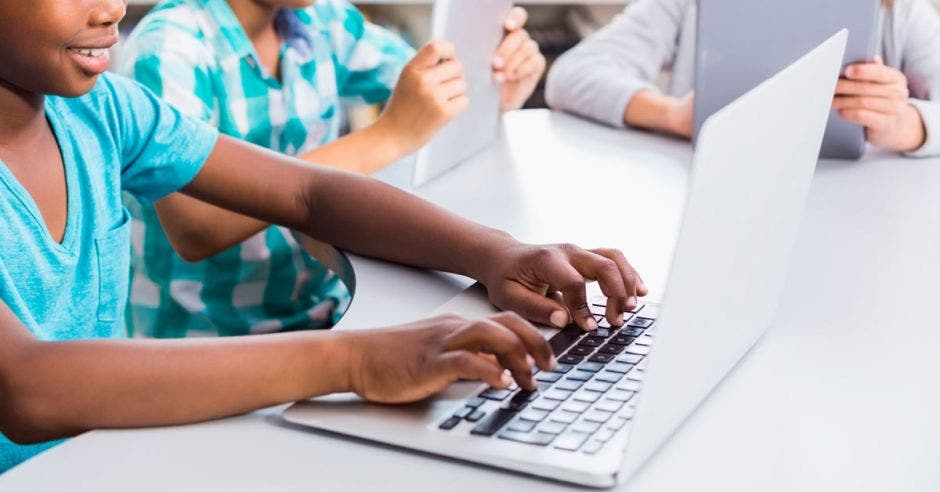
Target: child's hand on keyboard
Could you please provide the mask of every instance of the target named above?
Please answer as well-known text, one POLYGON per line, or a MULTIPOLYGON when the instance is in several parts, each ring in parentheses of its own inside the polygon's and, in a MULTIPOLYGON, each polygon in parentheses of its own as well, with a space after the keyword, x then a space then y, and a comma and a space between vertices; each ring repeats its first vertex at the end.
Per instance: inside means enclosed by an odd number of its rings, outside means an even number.
POLYGON ((491 251, 482 273, 476 278, 487 287, 490 299, 498 308, 513 311, 534 322, 561 328, 573 322, 588 332, 598 327, 589 309, 586 293, 586 282, 595 280, 599 282, 603 294, 608 297, 607 312, 608 321, 616 327, 622 324, 624 311, 637 305, 637 298, 647 295, 647 288, 638 274, 619 251, 611 249, 586 250, 570 244, 536 246, 513 242, 491 251))
POLYGON ((468 320, 456 315, 444 315, 398 327, 385 329, 342 332, 341 347, 342 357, 335 360, 348 360, 348 381, 345 390, 352 391, 370 401, 385 403, 404 403, 421 400, 441 391, 460 379, 481 380, 496 388, 506 388, 512 380, 504 372, 508 369, 519 386, 528 390, 537 389, 531 370, 532 359, 541 370, 552 370, 556 363, 550 347, 535 327, 514 313, 502 313, 478 320, 468 320))

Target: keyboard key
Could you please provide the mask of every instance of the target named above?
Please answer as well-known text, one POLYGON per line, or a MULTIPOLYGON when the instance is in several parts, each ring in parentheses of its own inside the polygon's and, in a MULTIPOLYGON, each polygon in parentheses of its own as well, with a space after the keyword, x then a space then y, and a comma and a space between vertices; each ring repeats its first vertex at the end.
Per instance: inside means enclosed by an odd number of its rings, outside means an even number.
POLYGON ((568 425, 555 421, 543 422, 539 427, 538 431, 543 433, 556 435, 562 433, 568 425))
POLYGON ((605 443, 609 442, 611 438, 615 435, 615 431, 608 429, 602 429, 597 432, 593 437, 594 439, 599 441, 605 443))
POLYGON ((512 394, 512 391, 505 389, 499 389, 491 387, 479 394, 479 397, 491 400, 497 401, 501 401, 505 399, 512 394))
POLYGON ((621 334, 630 337, 639 337, 644 333, 644 329, 632 327, 628 327, 621 330, 621 334))
POLYGON ((588 438, 590 434, 588 433, 574 431, 570 431, 561 435, 555 440, 554 447, 558 449, 570 451, 577 451, 584 443, 588 438))
POLYGON ((570 364, 557 363, 555 368, 552 372, 563 374, 567 373, 572 370, 574 366, 570 364))
POLYGON ((634 340, 634 338, 619 334, 610 338, 608 342, 610 344, 627 346, 631 344, 634 340))
POLYGON ((614 431, 618 431, 624 427, 629 420, 620 416, 616 416, 607 423, 607 428, 614 431))
POLYGON ((599 352, 589 358, 589 361, 598 363, 605 364, 613 360, 615 356, 613 354, 605 353, 601 353, 599 352))
POLYGON ((604 338, 598 337, 590 336, 583 339, 579 342, 579 346, 591 347, 594 348, 598 347, 604 343, 604 338))
POLYGON ((548 412, 555 410, 561 403, 561 401, 545 398, 541 398, 532 404, 532 408, 539 410, 550 411, 548 412))
POLYGON ((569 391, 565 391, 559 388, 552 388, 542 394, 544 398, 560 401, 566 400, 573 394, 569 391))
POLYGON ((626 353, 619 356, 616 360, 619 362, 630 364, 636 364, 640 362, 644 357, 641 355, 629 353, 626 353))
POLYGON ((453 413, 453 416, 458 418, 461 419, 465 418, 470 415, 473 411, 474 409, 471 407, 465 406, 453 413))
POLYGON ((606 315, 606 305, 599 302, 592 302, 589 307, 592 314, 602 316, 606 315))
POLYGON ((461 422, 462 418, 454 416, 452 416, 439 425, 439 428, 443 430, 449 430, 455 427, 461 422))
POLYGON ((578 432, 582 432, 588 434, 592 434, 598 430, 602 424, 597 422, 581 420, 573 425, 570 430, 578 432))
POLYGON ((481 410, 475 410, 475 411, 466 417, 466 420, 470 422, 477 422, 485 416, 485 412, 481 410))
POLYGON ((584 382, 568 378, 567 379, 556 384, 555 387, 560 390, 570 391, 574 391, 580 388, 584 382))
POLYGON ((519 391, 513 397, 504 403, 500 408, 518 411, 524 408, 529 402, 537 393, 519 391))
POLYGON ((591 333, 591 337, 606 339, 612 334, 612 330, 607 328, 599 328, 591 333))
POLYGON ((645 376, 645 371, 636 368, 626 375, 628 379, 633 380, 639 382, 643 380, 645 376))
POLYGON ((641 383, 638 381, 627 379, 617 384, 617 389, 628 391, 632 391, 634 392, 639 391, 641 387, 641 383))
POLYGON ((557 359, 561 363, 575 365, 583 361, 584 357, 575 355, 570 353, 567 353, 564 355, 557 359))
POLYGON ((599 399, 601 395, 600 393, 589 391, 583 391, 575 395, 574 399, 577 401, 585 402, 589 403, 593 403, 599 399))
POLYGON ((482 398, 478 397, 476 397, 466 402, 466 406, 473 408, 478 408, 484 404, 486 400, 482 398))
POLYGON ((618 355, 624 350, 624 346, 611 343, 601 347, 600 352, 607 354, 618 355))
POLYGON ((626 325, 629 327, 648 328, 654 324, 654 319, 638 316, 637 316, 630 320, 630 322, 626 325))
POLYGON ((592 378, 595 372, 591 372, 580 370, 576 370, 568 374, 567 379, 572 380, 586 381, 592 378))
POLYGON ((617 411, 623 406, 624 402, 608 398, 605 398, 595 405, 594 409, 612 413, 617 411))
POLYGON ((519 413, 519 418, 536 422, 540 422, 547 417, 549 412, 542 410, 538 410, 533 408, 529 408, 519 413))
POLYGON ((542 382, 553 383, 559 380, 563 375, 562 373, 548 372, 543 372, 538 374, 535 378, 538 381, 542 382))
POLYGON ((635 408, 628 406, 626 406, 619 411, 617 415, 627 420, 632 419, 635 413, 635 408))
POLYGON ((589 391, 603 393, 607 391, 612 387, 613 383, 596 380, 595 381, 591 381, 585 384, 583 387, 584 390, 589 391))
POLYGON ((609 371, 624 374, 628 373, 635 366, 627 364, 620 362, 615 362, 609 365, 605 368, 609 371))
POLYGON ((613 415, 612 413, 598 410, 592 409, 584 415, 584 421, 596 422, 600 424, 603 424, 610 420, 613 415))
POLYGON ((586 444, 583 448, 583 452, 587 454, 591 454, 592 455, 598 453, 602 448, 604 444, 602 441, 592 440, 586 444))
POLYGON ((650 348, 642 345, 638 345, 634 343, 634 344, 627 347, 627 352, 632 354, 643 355, 650 353, 650 348))
POLYGON ((533 430, 537 424, 536 422, 532 421, 516 419, 507 427, 507 431, 508 430, 516 432, 525 433, 529 432, 533 430))
POLYGON ((577 419, 579 415, 578 413, 571 412, 564 410, 555 413, 550 416, 550 420, 557 422, 560 422, 564 424, 571 424, 577 419))
POLYGON ((482 419, 471 431, 471 434, 485 436, 490 436, 494 434, 514 417, 518 413, 510 410, 499 409, 482 419))
POLYGON ((582 358, 589 355, 594 352, 594 347, 589 347, 581 345, 576 345, 568 351, 567 355, 571 355, 571 354, 582 357, 582 358))
POLYGON ((603 364, 595 362, 585 362, 579 365, 578 364, 578 369, 582 371, 586 371, 590 372, 595 373, 599 371, 604 368, 603 364))
POLYGON ((614 372, 610 371, 605 371, 598 374, 595 379, 598 381, 601 381, 609 383, 616 383, 620 381, 623 377, 623 373, 614 372))
POLYGON ((651 346, 653 341, 653 338, 648 336, 640 336, 642 337, 638 337, 634 343, 638 345, 645 346, 651 346))
POLYGON ((538 432, 532 433, 521 433, 507 430, 499 435, 500 438, 527 444, 531 444, 541 446, 546 446, 554 440, 555 436, 551 434, 546 434, 538 432))
POLYGON ((584 412, 590 407, 590 402, 584 402, 572 400, 563 404, 562 408, 563 410, 579 414, 584 412))
POLYGON ((558 356, 563 353, 571 346, 577 342, 583 334, 580 329, 575 327, 575 330, 571 330, 567 328, 558 332, 549 340, 549 344, 552 349, 554 355, 558 356))
POLYGON ((627 402, 634 396, 635 392, 619 389, 615 389, 605 394, 606 397, 612 400, 623 402, 627 402))

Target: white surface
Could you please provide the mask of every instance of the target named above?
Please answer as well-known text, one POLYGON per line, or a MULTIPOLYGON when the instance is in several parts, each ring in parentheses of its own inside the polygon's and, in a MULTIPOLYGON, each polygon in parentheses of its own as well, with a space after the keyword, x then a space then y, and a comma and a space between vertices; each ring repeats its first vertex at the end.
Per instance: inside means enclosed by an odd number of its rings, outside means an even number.
MULTIPOLYGON (((940 160, 910 160, 875 154, 857 163, 823 162, 817 170, 780 314, 771 330, 718 390, 624 489, 632 492, 696 490, 747 491, 930 491, 940 489, 935 457, 940 456, 940 399, 935 388, 940 368, 940 313, 934 308, 940 280, 940 160)), ((505 143, 438 179, 419 193, 474 219, 511 230, 521 239, 543 241, 576 239, 588 246, 617 243, 640 269, 657 298, 668 270, 691 152, 685 143, 642 133, 604 128, 563 115, 537 111, 506 115, 505 143)), ((183 427, 128 431, 95 431, 72 440, 0 477, 0 490, 140 491, 341 490, 570 490, 558 484, 319 433, 282 427, 269 410, 231 419, 183 427)), ((422 316, 458 292, 460 281, 356 258, 358 293, 343 328, 397 322, 422 316)))

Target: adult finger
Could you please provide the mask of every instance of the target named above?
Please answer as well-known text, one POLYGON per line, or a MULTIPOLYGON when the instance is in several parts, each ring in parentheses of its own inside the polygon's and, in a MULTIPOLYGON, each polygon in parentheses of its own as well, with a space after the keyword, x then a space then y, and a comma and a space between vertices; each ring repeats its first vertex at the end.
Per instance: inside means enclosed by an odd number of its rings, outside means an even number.
POLYGON ((497 322, 516 334, 523 343, 537 366, 543 370, 553 370, 555 364, 554 355, 548 343, 539 331, 534 326, 517 314, 512 312, 502 312, 489 318, 497 322))

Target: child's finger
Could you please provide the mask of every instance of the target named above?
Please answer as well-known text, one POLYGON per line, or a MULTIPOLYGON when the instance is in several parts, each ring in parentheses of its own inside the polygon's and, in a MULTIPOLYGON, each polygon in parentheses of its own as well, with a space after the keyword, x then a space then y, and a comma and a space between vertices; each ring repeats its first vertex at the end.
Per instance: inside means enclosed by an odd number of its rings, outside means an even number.
POLYGON ((906 85, 898 84, 887 84, 853 80, 841 79, 837 84, 835 94, 841 96, 859 96, 880 97, 902 99, 907 99, 909 95, 906 85))
POLYGON ((896 69, 877 63, 861 63, 850 65, 845 69, 844 74, 848 79, 883 83, 883 84, 900 82, 905 79, 904 75, 896 69))
POLYGON ((539 324, 560 328, 564 328, 572 321, 559 295, 554 299, 533 291, 516 282, 509 282, 505 289, 498 304, 501 309, 511 310, 518 313, 526 319, 539 324))
POLYGON ((518 30, 509 33, 503 40, 498 48, 492 64, 494 69, 499 70, 504 70, 508 65, 509 61, 512 56, 526 41, 530 39, 528 33, 523 30, 518 30))
POLYGON ((458 98, 465 95, 467 91, 467 83, 465 79, 461 78, 457 78, 442 83, 436 91, 437 94, 440 99, 448 101, 458 98))
POLYGON ((507 64, 504 70, 507 74, 508 80, 516 80, 521 78, 521 69, 529 59, 540 56, 540 52, 538 44, 533 39, 528 39, 507 59, 507 64))
POLYGON ((504 27, 506 31, 513 31, 524 26, 527 21, 528 14, 524 8, 518 7, 514 7, 508 14, 504 23, 504 27))
POLYGON ((847 121, 875 130, 880 130, 884 128, 886 124, 886 116, 873 111, 865 109, 845 109, 838 111, 839 115, 847 121))
POLYGON ((482 381, 495 388, 505 388, 510 381, 504 377, 503 369, 498 364, 489 362, 470 352, 464 351, 454 351, 441 355, 439 361, 439 368, 450 381, 455 381, 459 379, 478 381, 482 381))
POLYGON ((452 59, 456 57, 456 47, 451 43, 444 41, 431 41, 419 50, 413 59, 413 63, 422 68, 432 67, 444 60, 452 59))
POLYGON ((463 64, 459 61, 455 59, 451 59, 427 69, 427 75, 432 82, 437 84, 453 80, 463 79, 465 74, 463 64))
POLYGON ((539 77, 544 73, 546 65, 545 57, 538 52, 535 53, 527 58, 511 73, 509 79, 516 81, 523 80, 532 77, 539 77))
POLYGON ((888 115, 897 113, 899 108, 898 103, 894 100, 878 97, 839 96, 835 98, 833 102, 832 108, 837 110, 848 109, 864 109, 888 115))

